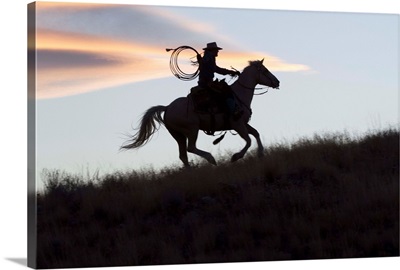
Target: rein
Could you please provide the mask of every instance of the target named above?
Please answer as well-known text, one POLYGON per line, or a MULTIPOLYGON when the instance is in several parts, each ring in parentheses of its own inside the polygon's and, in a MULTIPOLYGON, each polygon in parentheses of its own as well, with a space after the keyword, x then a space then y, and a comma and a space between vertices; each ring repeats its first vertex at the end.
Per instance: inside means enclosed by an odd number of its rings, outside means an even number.
POLYGON ((268 90, 263 91, 265 92, 259 93, 255 93, 252 95, 262 95, 268 93, 268 92, 270 88, 270 87, 267 86, 263 87, 257 87, 253 88, 245 86, 244 84, 239 81, 238 80, 239 85, 248 90, 253 90, 255 91, 267 89, 268 90))

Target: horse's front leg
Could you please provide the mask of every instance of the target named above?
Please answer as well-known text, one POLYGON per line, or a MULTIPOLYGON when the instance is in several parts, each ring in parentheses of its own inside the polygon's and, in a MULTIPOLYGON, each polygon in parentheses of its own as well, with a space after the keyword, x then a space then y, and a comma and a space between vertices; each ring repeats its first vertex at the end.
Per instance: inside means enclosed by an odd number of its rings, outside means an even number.
POLYGON ((231 162, 234 162, 243 157, 251 145, 251 141, 247 127, 245 125, 241 125, 237 128, 235 128, 236 132, 246 141, 246 143, 243 149, 239 152, 234 154, 231 159, 231 162))
POLYGON ((260 136, 257 130, 248 124, 246 124, 246 125, 248 132, 256 138, 258 146, 258 157, 260 157, 260 158, 264 156, 264 148, 261 141, 260 136))

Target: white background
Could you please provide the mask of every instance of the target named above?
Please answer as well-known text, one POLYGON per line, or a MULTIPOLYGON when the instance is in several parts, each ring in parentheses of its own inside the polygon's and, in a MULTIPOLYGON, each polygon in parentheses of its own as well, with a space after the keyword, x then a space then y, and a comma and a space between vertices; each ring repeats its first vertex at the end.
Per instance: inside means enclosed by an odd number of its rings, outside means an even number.
MULTIPOLYGON (((2 86, 0 90, 1 128, 1 135, 0 139, 2 182, 0 194, 0 269, 22 269, 26 267, 27 249, 27 142, 27 101, 26 91, 27 87, 26 31, 27 0, 8 0, 7 2, 3 1, 0 18, 1 22, 1 76, 2 86)), ((327 0, 323 1, 311 0, 297 0, 261 1, 257 0, 235 1, 225 1, 221 0, 205 1, 191 0, 189 6, 230 7, 296 10, 365 12, 394 13, 399 14, 400 7, 398 0, 381 0, 377 1, 367 0, 362 1, 352 0, 327 0)), ((253 263, 194 265, 138 267, 148 269, 218 269, 223 266, 229 269, 241 269, 245 267, 249 269, 303 269, 336 269, 345 268, 398 269, 400 265, 400 258, 359 259, 304 261, 272 262, 253 263)), ((183 5, 188 6, 187 1, 172 0, 162 1, 158 0, 126 1, 118 0, 117 3, 132 4, 173 5, 183 5)), ((133 267, 117 268, 91 268, 94 269, 133 269, 133 267)), ((80 1, 85 2, 111 3, 112 1, 80 1)))

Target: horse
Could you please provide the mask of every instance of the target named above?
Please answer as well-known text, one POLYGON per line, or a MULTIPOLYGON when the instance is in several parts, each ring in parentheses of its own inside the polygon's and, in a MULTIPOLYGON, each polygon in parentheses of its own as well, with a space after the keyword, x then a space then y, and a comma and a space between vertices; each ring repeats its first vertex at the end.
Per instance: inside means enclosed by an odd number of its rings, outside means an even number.
POLYGON ((256 85, 258 84, 278 89, 280 82, 263 64, 263 60, 250 61, 248 66, 243 70, 237 79, 231 86, 237 104, 242 108, 243 112, 239 119, 234 119, 231 115, 227 120, 224 113, 215 114, 213 121, 208 114, 200 114, 195 111, 193 102, 190 97, 181 97, 176 99, 167 106, 160 105, 149 108, 143 115, 138 132, 122 145, 120 149, 133 149, 138 148, 146 144, 160 127, 163 124, 177 143, 179 150, 179 157, 185 167, 190 167, 187 154, 189 152, 197 155, 205 159, 213 165, 217 164, 211 153, 198 149, 196 146, 199 130, 208 131, 212 129, 216 131, 233 130, 237 133, 244 139, 246 143, 243 149, 236 153, 231 158, 231 162, 235 162, 243 157, 251 145, 251 140, 249 134, 255 137, 258 147, 257 152, 259 157, 264 156, 264 149, 258 131, 248 123, 252 114, 251 105, 256 85))

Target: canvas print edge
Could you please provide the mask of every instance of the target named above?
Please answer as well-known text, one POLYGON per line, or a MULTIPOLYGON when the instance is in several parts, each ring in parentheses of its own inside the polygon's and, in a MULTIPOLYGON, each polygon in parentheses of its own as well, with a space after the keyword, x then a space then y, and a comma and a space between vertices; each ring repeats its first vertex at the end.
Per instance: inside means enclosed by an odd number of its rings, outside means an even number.
POLYGON ((28 98, 27 102, 28 108, 27 112, 28 126, 27 132, 28 148, 28 201, 27 199, 28 205, 27 207, 28 211, 28 248, 27 255, 28 259, 27 261, 28 267, 36 268, 36 255, 37 239, 36 220, 37 222, 36 210, 37 206, 36 201, 36 55, 35 51, 36 41, 36 3, 27 4, 28 22, 27 28, 28 32, 27 44, 28 48, 27 55, 28 53, 28 92, 27 94, 28 98))

